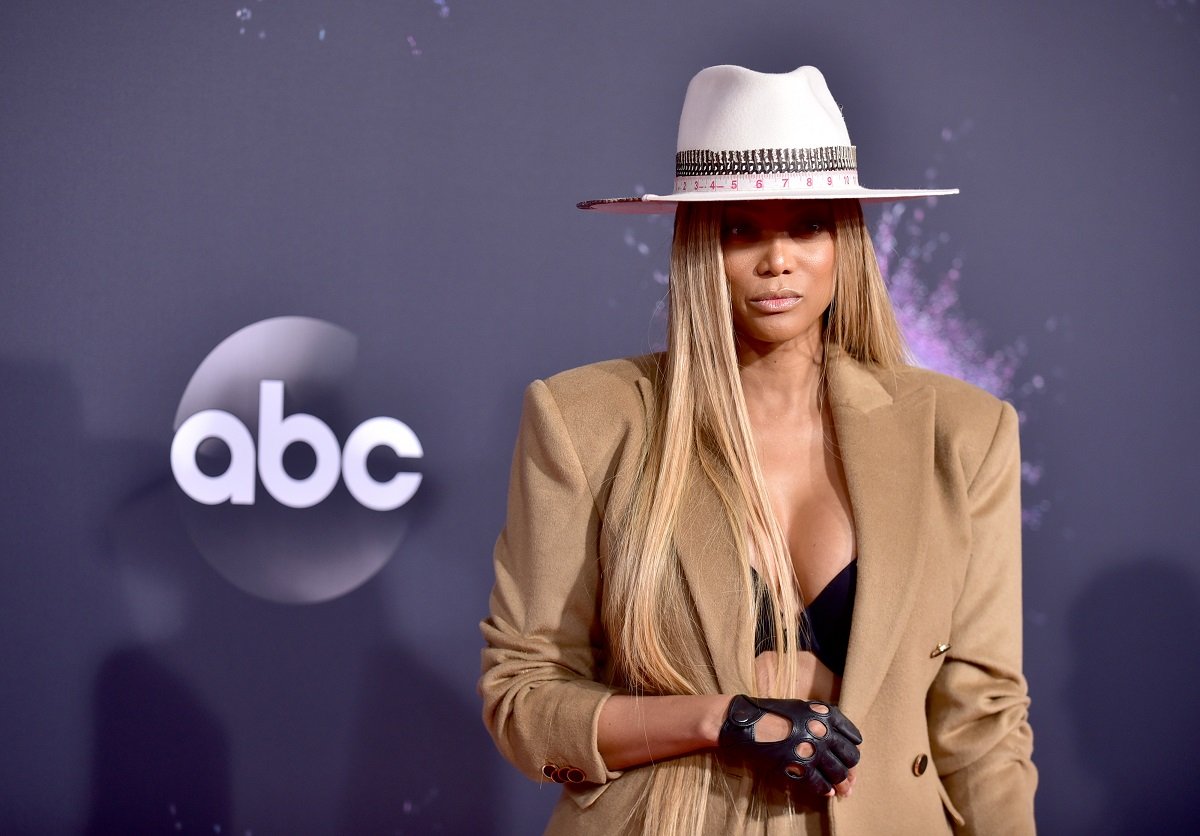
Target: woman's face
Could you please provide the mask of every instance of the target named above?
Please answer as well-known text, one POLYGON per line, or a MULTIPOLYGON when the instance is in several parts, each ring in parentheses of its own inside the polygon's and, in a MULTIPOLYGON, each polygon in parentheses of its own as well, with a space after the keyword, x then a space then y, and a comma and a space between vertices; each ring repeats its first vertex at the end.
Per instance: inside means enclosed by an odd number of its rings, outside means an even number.
POLYGON ((731 299, 733 322, 740 338, 767 350, 788 343, 815 348, 821 343, 821 318, 833 298, 835 266, 832 206, 827 200, 769 200, 725 203, 722 220, 721 243, 731 299))

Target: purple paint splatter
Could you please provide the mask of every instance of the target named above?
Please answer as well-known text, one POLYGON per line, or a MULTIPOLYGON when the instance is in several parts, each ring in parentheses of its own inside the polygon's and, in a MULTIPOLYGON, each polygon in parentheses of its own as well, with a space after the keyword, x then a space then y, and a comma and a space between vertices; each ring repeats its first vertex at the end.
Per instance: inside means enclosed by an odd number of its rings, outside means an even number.
MULTIPOLYGON (((931 290, 921 278, 922 267, 931 263, 934 253, 949 240, 945 235, 931 238, 923 234, 924 208, 918 207, 910 212, 906 204, 894 203, 883 210, 874 238, 880 265, 892 299, 898 322, 918 365, 945 373, 977 385, 1000 397, 1008 396, 1024 347, 1022 340, 993 352, 986 349, 982 327, 964 317, 957 308, 959 297, 958 286, 962 273, 962 259, 956 256, 931 290)), ((936 198, 927 198, 928 206, 936 205, 936 198)))

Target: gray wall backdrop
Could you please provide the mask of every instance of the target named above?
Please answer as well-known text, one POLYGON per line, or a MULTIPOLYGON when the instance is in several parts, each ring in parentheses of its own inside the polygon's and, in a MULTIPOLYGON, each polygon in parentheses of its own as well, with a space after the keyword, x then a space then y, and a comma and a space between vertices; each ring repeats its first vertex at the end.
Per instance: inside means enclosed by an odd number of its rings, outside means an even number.
POLYGON ((958 268, 957 299, 938 310, 952 337, 959 320, 978 323, 976 351, 1010 353, 1003 391, 1024 413, 1026 631, 1043 831, 1063 834, 1185 832, 1197 825, 1200 562, 1197 502, 1197 159, 1200 142, 1200 13, 1194 0, 1093 0, 1089 2, 467 2, 272 0, 149 2, 6 2, 0 10, 0 644, 0 832, 528 833, 540 830, 557 788, 531 785, 497 756, 477 717, 478 621, 484 613, 522 387, 533 378, 588 361, 643 352, 658 339, 667 226, 576 212, 576 200, 670 188, 675 126, 686 80, 702 66, 733 62, 772 72, 818 65, 844 108, 868 186, 960 185, 963 194, 899 221, 897 249, 929 247, 915 265, 928 286, 958 268), (211 568, 187 531, 168 461, 176 410, 193 371, 219 342, 245 325, 280 315, 316 316, 357 334, 352 424, 373 414, 398 417, 423 441, 422 489, 397 515, 405 534, 387 566, 351 593, 323 603, 287 606, 242 592, 211 568))

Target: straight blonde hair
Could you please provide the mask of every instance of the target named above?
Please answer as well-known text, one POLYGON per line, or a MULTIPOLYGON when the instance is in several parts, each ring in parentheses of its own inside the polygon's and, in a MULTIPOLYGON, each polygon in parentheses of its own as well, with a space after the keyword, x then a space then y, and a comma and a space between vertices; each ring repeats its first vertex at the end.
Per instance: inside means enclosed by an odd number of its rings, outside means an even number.
MULTIPOLYGON (((602 615, 618 669, 634 695, 700 694, 703 680, 693 648, 698 628, 685 589, 675 547, 687 485, 694 477, 708 480, 721 500, 733 538, 747 608, 755 606, 750 555, 757 556, 758 571, 776 606, 772 608, 779 662, 766 696, 785 697, 798 672, 796 654, 785 638, 796 633, 803 606, 785 538, 771 508, 752 433, 739 372, 729 290, 723 264, 720 204, 681 204, 677 207, 671 255, 667 351, 655 383, 656 399, 636 478, 626 497, 614 497, 617 511, 608 530, 611 545, 602 615)), ((835 254, 834 300, 821 319, 824 346, 819 397, 827 396, 826 364, 831 344, 858 361, 894 368, 909 359, 857 200, 831 200, 835 254)), ((642 832, 668 836, 690 836, 703 830, 710 788, 715 787, 715 757, 707 752, 657 763, 642 808, 642 832)), ((751 647, 738 657, 739 675, 748 688, 756 688, 751 647)))

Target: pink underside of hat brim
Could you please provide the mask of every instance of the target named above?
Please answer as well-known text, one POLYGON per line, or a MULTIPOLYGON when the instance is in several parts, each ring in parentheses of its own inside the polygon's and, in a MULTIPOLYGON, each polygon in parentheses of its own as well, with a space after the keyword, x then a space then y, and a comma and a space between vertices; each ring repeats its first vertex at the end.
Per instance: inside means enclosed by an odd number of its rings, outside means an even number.
POLYGON ((623 214, 657 214, 673 212, 678 203, 725 202, 756 200, 790 200, 857 199, 863 202, 888 202, 959 194, 959 189, 902 190, 857 188, 853 189, 823 191, 819 193, 790 193, 778 191, 740 194, 734 197, 728 192, 702 192, 674 195, 658 195, 648 194, 641 197, 632 197, 592 200, 578 203, 577 207, 584 210, 623 214))

